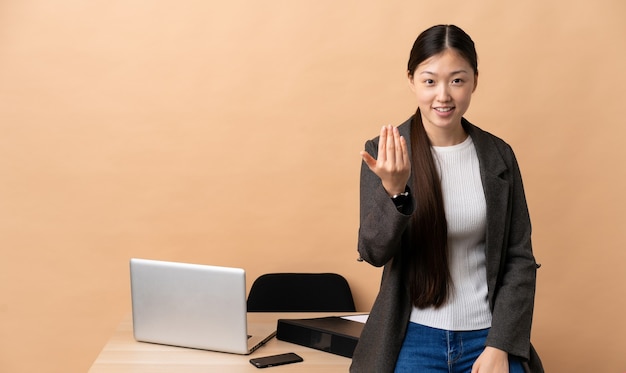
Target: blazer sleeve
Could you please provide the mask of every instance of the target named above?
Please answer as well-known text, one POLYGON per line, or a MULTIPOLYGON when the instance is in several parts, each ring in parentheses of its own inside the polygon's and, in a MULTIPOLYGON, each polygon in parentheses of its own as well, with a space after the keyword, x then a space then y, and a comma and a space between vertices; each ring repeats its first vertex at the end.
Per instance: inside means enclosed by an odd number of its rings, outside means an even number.
POLYGON ((507 155, 509 166, 509 206, 505 225, 506 233, 501 255, 497 281, 492 304, 492 325, 486 344, 503 350, 513 355, 529 359, 530 349, 530 337, 535 295, 537 265, 532 251, 531 236, 531 224, 520 171, 518 164, 512 149, 507 146, 507 155))
MULTIPOLYGON (((400 250, 402 234, 408 225, 413 209, 414 201, 411 195, 410 200, 410 205, 402 210, 406 213, 400 213, 383 187, 380 178, 372 172, 364 161, 362 160, 360 182, 360 224, 358 236, 358 251, 362 259, 375 266, 379 267, 385 265, 400 250)), ((366 141, 365 150, 376 159, 377 155, 378 144, 377 139, 366 141)))

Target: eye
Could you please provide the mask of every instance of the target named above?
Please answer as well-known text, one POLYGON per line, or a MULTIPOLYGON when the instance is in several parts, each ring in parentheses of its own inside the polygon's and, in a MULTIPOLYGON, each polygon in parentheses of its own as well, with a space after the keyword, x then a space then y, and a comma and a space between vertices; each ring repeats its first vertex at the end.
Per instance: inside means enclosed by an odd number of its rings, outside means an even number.
POLYGON ((458 85, 463 83, 465 81, 461 80, 463 79, 457 78, 452 80, 452 84, 458 85))
POLYGON ((424 84, 428 85, 432 85, 434 84, 434 80, 430 79, 426 79, 425 81, 424 79, 424 84))

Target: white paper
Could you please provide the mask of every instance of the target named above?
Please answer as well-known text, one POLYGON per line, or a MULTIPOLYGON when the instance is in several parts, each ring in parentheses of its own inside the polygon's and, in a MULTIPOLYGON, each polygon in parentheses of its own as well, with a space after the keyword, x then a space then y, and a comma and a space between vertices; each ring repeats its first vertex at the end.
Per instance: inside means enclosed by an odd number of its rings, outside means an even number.
POLYGON ((348 320, 364 323, 367 321, 369 314, 361 314, 359 315, 344 316, 341 318, 348 320))

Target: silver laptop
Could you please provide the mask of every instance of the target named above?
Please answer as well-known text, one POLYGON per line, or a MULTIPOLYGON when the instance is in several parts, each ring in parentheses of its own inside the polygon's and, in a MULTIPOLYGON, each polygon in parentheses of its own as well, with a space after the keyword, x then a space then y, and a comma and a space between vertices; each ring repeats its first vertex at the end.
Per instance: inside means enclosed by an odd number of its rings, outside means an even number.
POLYGON ((243 269, 132 258, 130 264, 132 308, 134 337, 138 341, 241 354, 249 354, 271 339, 276 333, 276 326, 265 326, 266 330, 248 330, 247 323, 246 288, 245 273, 243 269))

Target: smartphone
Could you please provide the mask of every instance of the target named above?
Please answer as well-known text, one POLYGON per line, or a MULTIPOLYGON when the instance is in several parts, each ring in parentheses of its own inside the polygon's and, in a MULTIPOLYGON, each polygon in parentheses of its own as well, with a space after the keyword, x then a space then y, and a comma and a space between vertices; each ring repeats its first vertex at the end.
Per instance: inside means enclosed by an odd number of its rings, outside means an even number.
POLYGON ((259 368, 263 368, 281 365, 299 362, 303 362, 303 358, 298 355, 294 353, 287 353, 283 354, 269 356, 250 359, 250 363, 259 368))

